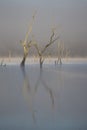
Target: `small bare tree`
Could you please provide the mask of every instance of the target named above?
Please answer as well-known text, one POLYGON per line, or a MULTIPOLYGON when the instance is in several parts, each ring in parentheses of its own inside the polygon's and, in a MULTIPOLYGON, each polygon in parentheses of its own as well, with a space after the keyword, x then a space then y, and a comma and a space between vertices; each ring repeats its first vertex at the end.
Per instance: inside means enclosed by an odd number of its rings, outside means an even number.
POLYGON ((58 56, 57 65, 59 62, 60 66, 62 63, 62 59, 64 52, 64 44, 62 42, 58 42, 58 56))
POLYGON ((36 12, 32 17, 32 20, 30 24, 29 23, 29 28, 27 33, 26 34, 25 39, 22 43, 22 41, 20 42, 23 47, 24 53, 24 54, 23 58, 21 62, 21 66, 25 66, 25 62, 29 52, 29 50, 32 45, 32 41, 30 40, 28 43, 28 39, 30 32, 31 34, 32 28, 33 23, 34 21, 36 12))
POLYGON ((70 55, 70 49, 65 49, 65 57, 68 62, 68 58, 70 55))
POLYGON ((52 29, 52 33, 50 37, 49 43, 45 45, 45 47, 41 50, 39 49, 41 48, 39 48, 37 43, 35 44, 34 45, 37 50, 39 58, 40 68, 42 68, 43 63, 45 59, 43 56, 47 48, 51 45, 58 39, 59 39, 59 36, 57 36, 57 37, 53 39, 54 35, 55 35, 54 30, 55 29, 52 29))

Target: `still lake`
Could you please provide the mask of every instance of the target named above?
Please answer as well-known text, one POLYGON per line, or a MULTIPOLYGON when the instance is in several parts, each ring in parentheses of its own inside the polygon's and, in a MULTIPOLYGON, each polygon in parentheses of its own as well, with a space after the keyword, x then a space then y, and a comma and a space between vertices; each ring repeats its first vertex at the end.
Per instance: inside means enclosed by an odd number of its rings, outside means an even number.
POLYGON ((47 130, 45 129, 52 130, 66 130, 64 129, 71 130, 83 130, 87 129, 87 64, 85 63, 79 63, 74 64, 65 64, 61 66, 54 66, 53 64, 49 65, 44 65, 42 70, 40 70, 39 65, 30 64, 32 65, 26 65, 25 69, 22 68, 18 65, 8 65, 5 67, 0 66, 0 130, 47 130))

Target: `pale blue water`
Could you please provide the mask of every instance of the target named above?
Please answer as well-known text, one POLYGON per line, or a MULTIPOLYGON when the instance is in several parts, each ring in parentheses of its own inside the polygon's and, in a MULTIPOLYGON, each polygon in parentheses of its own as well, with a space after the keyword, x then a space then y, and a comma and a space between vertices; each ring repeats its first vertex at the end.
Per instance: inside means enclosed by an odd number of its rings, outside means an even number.
POLYGON ((83 130, 87 129, 87 64, 69 64, 67 65, 57 66, 51 65, 47 65, 43 66, 43 70, 40 71, 39 66, 40 65, 34 65, 26 66, 24 70, 19 67, 21 66, 8 65, 10 66, 2 67, 0 65, 0 130, 53 130, 83 130))

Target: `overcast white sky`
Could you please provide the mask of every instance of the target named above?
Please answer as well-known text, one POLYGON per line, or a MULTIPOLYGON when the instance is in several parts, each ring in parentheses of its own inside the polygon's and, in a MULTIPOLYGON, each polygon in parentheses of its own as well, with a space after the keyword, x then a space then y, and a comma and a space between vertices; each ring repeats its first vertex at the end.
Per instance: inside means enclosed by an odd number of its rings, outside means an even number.
POLYGON ((39 43, 43 43, 47 41, 49 37, 51 29, 51 27, 56 26, 57 28, 57 32, 60 34, 61 38, 64 42, 67 47, 70 48, 73 55, 87 55, 87 0, 0 0, 0 55, 8 54, 9 49, 10 50, 14 52, 12 53, 20 53, 22 49, 19 43, 21 41, 19 40, 24 40, 25 35, 28 28, 29 21, 31 20, 32 15, 35 10, 37 10, 37 13, 33 28, 32 35, 33 33, 35 37, 38 41, 42 41, 39 43))

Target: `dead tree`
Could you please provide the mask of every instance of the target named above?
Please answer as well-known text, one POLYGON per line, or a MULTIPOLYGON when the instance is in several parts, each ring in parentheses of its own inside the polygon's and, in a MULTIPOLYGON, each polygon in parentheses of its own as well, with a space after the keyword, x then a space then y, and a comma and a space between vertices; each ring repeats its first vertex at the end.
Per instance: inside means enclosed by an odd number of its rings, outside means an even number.
POLYGON ((70 50, 69 49, 65 49, 65 57, 68 62, 68 58, 70 55, 70 50))
POLYGON ((25 62, 29 52, 29 50, 32 45, 32 41, 29 41, 28 43, 28 39, 30 32, 31 34, 32 29, 33 21, 34 23, 35 15, 37 13, 35 13, 32 18, 32 20, 30 24, 29 23, 29 28, 27 33, 26 34, 25 39, 22 43, 21 41, 21 45, 23 46, 24 55, 23 58, 21 62, 21 66, 25 66, 25 62))
POLYGON ((51 45, 58 39, 59 39, 59 36, 57 36, 57 37, 53 39, 54 35, 55 35, 54 30, 53 28, 52 33, 52 35, 50 37, 49 43, 45 45, 45 47, 41 50, 39 49, 41 48, 39 48, 37 43, 35 44, 34 45, 37 50, 39 58, 40 68, 42 68, 43 63, 45 59, 43 56, 47 48, 51 45))
POLYGON ((62 63, 62 59, 64 51, 64 44, 61 42, 59 42, 58 45, 58 56, 57 65, 59 62, 60 66, 62 63))

